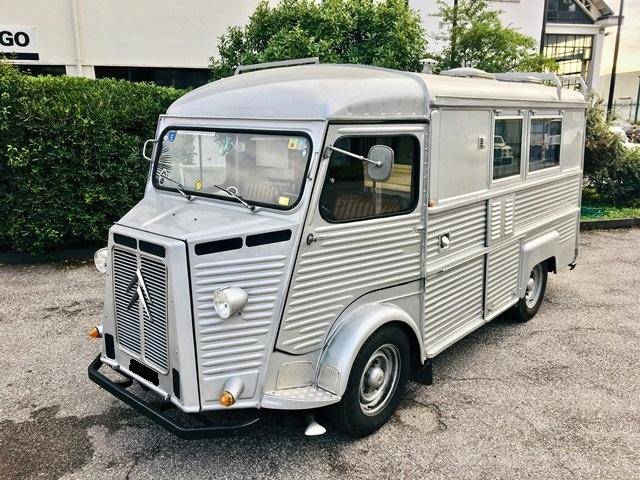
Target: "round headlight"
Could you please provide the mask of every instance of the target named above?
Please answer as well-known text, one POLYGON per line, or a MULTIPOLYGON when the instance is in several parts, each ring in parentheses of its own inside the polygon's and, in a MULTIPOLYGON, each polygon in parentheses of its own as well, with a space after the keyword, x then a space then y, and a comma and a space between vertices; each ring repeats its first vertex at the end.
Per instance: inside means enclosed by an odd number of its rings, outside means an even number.
POLYGON ((213 302, 216 312, 220 318, 225 319, 240 311, 243 306, 247 303, 248 297, 247 293, 243 289, 235 287, 226 287, 215 290, 213 294, 213 302))
POLYGON ((108 264, 108 248, 103 248, 95 252, 94 257, 94 263, 97 270, 101 273, 106 273, 108 264))

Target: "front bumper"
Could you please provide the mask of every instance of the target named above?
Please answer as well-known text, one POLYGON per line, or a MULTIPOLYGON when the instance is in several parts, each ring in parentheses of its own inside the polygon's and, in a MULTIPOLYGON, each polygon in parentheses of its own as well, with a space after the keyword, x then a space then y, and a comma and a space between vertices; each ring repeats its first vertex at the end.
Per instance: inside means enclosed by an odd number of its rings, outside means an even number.
POLYGON ((88 375, 91 380, 116 397, 177 436, 184 439, 197 439, 221 437, 239 434, 255 426, 261 420, 256 413, 247 418, 231 422, 217 422, 200 413, 180 413, 177 415, 170 415, 170 410, 177 410, 175 406, 167 402, 158 404, 147 401, 138 397, 127 389, 133 384, 133 380, 129 379, 123 383, 114 382, 101 373, 100 369, 104 365, 99 354, 88 367, 88 375))

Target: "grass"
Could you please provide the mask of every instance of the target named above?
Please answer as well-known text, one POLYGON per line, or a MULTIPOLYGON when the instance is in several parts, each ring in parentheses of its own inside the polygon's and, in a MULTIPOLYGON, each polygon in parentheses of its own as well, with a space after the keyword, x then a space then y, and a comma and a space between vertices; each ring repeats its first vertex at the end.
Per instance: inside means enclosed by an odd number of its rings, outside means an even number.
POLYGON ((593 188, 585 186, 583 190, 583 194, 581 216, 582 220, 612 219, 631 218, 640 218, 640 206, 618 206, 608 205, 603 202, 593 188))

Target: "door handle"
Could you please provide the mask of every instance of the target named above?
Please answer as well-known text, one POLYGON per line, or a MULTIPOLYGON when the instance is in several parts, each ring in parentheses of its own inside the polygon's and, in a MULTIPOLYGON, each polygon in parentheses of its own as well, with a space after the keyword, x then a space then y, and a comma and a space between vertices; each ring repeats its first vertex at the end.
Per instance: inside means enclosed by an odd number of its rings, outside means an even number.
POLYGON ((313 233, 309 233, 306 238, 306 242, 309 247, 310 245, 318 240, 318 236, 317 238, 313 233))
POLYGON ((311 244, 316 242, 319 240, 330 237, 328 236, 330 235, 316 235, 313 233, 309 233, 306 238, 306 241, 307 245, 311 245, 311 244))

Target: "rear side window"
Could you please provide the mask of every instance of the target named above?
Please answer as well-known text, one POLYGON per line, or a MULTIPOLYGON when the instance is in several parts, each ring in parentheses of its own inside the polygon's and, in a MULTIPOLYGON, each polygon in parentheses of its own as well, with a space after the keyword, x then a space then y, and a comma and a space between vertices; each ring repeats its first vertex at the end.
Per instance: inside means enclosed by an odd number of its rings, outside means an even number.
POLYGON ((386 145, 394 150, 394 163, 389 179, 383 182, 375 181, 367 176, 367 162, 363 162, 334 151, 332 152, 320 199, 319 207, 322 217, 329 222, 342 222, 400 214, 412 211, 417 204, 419 181, 419 143, 416 137, 409 135, 401 136, 356 136, 340 138, 334 146, 358 155, 366 156, 373 145, 386 145))
POLYGON ((562 118, 532 118, 530 132, 529 163, 529 171, 535 171, 560 165, 560 150, 561 144, 562 122, 562 118))
POLYGON ((493 179, 495 180, 518 175, 520 174, 522 147, 522 134, 523 122, 522 118, 513 118, 509 119, 496 119, 494 126, 493 153, 493 179))

